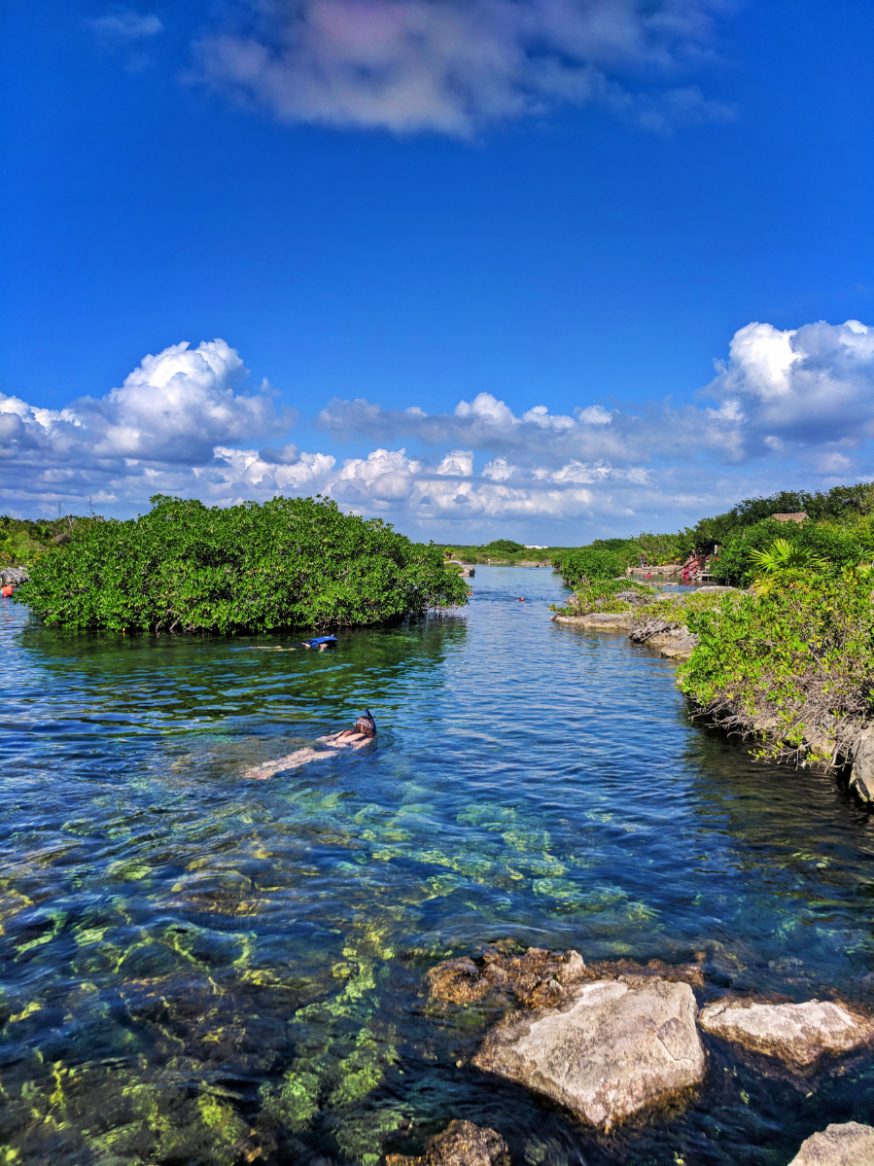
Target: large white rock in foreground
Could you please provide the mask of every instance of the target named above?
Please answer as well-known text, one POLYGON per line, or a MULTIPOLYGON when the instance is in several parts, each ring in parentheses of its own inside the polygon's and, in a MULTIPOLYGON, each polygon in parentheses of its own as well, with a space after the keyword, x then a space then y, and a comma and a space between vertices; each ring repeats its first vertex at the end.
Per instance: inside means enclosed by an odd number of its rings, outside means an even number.
POLYGON ((816 1133, 804 1141, 798 1154, 788 1166, 874 1166, 874 1130, 869 1126, 851 1122, 840 1125, 830 1124, 825 1131, 816 1133))
POLYGON ((696 1025, 696 1001, 689 985, 650 977, 598 980, 577 985, 559 1011, 514 1013, 489 1033, 473 1063, 480 1068, 514 1080, 563 1104, 592 1125, 608 1128, 617 1120, 665 1100, 702 1081, 707 1063, 696 1025))
POLYGON ((811 1067, 822 1055, 845 1053, 869 1043, 874 1037, 874 1028, 869 1021, 836 1003, 828 1001, 810 1001, 799 1004, 770 1004, 729 998, 703 1008, 699 1015, 699 1023, 704 1030, 755 1052, 778 1058, 787 1063, 803 1068, 811 1067))

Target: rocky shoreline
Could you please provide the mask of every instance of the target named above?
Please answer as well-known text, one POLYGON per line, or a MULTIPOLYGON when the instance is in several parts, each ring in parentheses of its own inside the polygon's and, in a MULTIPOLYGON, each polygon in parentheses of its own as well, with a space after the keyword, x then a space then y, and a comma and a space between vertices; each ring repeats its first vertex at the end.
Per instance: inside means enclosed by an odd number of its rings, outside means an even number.
MULTIPOLYGON (((702 962, 672 966, 655 960, 644 965, 628 959, 587 963, 577 950, 559 952, 533 948, 515 955, 509 942, 487 946, 480 956, 445 960, 428 971, 422 984, 431 1009, 446 1011, 497 1002, 506 1008, 505 1016, 486 1030, 470 1063, 485 1073, 508 1079, 565 1108, 583 1123, 605 1134, 629 1118, 652 1122, 665 1110, 692 1104, 709 1071, 710 1043, 727 1046, 763 1077, 788 1077, 808 1096, 830 1072, 843 1073, 847 1057, 874 1048, 874 1013, 837 999, 811 999, 800 1002, 737 993, 708 981, 702 962)), ((511 1166, 510 1152, 499 1131, 456 1120, 444 1132, 431 1139, 422 1156, 388 1155, 385 1166, 511 1166)), ((874 1166, 874 1128, 850 1122, 825 1128, 805 1140, 789 1166, 874 1166)))
MULTIPOLYGON (((689 658, 699 639, 688 631, 683 620, 662 616, 656 617, 648 616, 646 609, 655 599, 665 597, 656 593, 651 598, 634 591, 619 593, 615 598, 634 605, 628 610, 617 612, 594 611, 575 614, 556 612, 553 616, 554 622, 607 631, 625 631, 632 642, 643 644, 658 649, 661 655, 680 662, 689 658)), ((706 585, 696 589, 695 595, 713 595, 735 591, 735 588, 716 585, 706 585)), ((682 595, 671 595, 678 605, 682 602, 682 595)))

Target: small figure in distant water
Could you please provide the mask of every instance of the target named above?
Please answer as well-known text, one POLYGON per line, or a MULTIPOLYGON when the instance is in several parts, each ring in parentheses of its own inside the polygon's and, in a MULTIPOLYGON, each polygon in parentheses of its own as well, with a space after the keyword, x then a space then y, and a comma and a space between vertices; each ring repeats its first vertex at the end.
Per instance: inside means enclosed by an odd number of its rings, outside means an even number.
POLYGON ((11 598, 14 593, 14 588, 12 584, 8 584, 3 586, 0 590, 0 595, 2 595, 2 598, 11 598))
POLYGON ((255 780, 265 780, 284 770, 299 766, 315 760, 324 759, 334 755, 337 750, 349 747, 355 749, 361 748, 377 737, 377 731, 374 719, 368 708, 362 716, 358 718, 353 729, 345 729, 317 740, 327 747, 321 750, 311 747, 304 747, 286 756, 245 770, 242 777, 255 780))
POLYGON ((523 603, 525 602, 525 598, 523 597, 518 597, 517 602, 521 602, 523 603))

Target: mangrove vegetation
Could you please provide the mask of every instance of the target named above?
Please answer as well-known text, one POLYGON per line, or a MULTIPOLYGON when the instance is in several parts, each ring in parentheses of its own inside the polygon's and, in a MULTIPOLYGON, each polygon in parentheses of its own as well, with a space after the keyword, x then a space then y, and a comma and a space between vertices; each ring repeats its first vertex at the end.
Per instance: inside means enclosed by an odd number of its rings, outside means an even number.
POLYGON ((198 501, 155 495, 149 513, 127 521, 106 520, 72 525, 69 540, 34 559, 29 580, 15 595, 52 626, 121 632, 262 633, 291 628, 319 629, 359 627, 389 622, 436 607, 465 604, 469 589, 456 568, 446 565, 440 548, 414 543, 381 520, 345 514, 328 498, 276 498, 262 505, 247 503, 225 508, 209 507, 198 501))

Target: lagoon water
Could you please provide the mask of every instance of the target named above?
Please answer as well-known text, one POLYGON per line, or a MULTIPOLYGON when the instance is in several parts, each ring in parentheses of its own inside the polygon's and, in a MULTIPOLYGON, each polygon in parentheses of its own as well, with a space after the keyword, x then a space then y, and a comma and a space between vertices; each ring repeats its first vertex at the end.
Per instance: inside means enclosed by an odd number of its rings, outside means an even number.
POLYGON ((478 568, 470 608, 392 629, 344 635, 333 652, 277 651, 294 640, 122 639, 49 632, 8 600, 0 608, 4 694, 0 726, 0 1163, 63 1166, 204 1163, 376 1163, 382 1150, 413 1153, 453 1118, 464 1117, 501 1131, 518 1166, 657 1166, 788 1163, 805 1136, 833 1121, 874 1121, 874 1056, 855 1060, 803 1090, 756 1073, 711 1041, 708 1082, 686 1108, 601 1136, 519 1087, 486 1077, 467 1063, 491 1015, 435 1011, 421 993, 421 976, 438 960, 499 940, 581 951, 585 957, 687 960, 702 952, 711 988, 775 991, 802 1000, 831 987, 874 1004, 874 822, 830 779, 751 762, 741 747, 691 722, 674 684, 674 666, 619 636, 552 624, 547 607, 565 592, 548 570, 478 568), (242 780, 245 766, 284 754, 351 720, 368 705, 381 729, 376 745, 259 782, 242 780))

